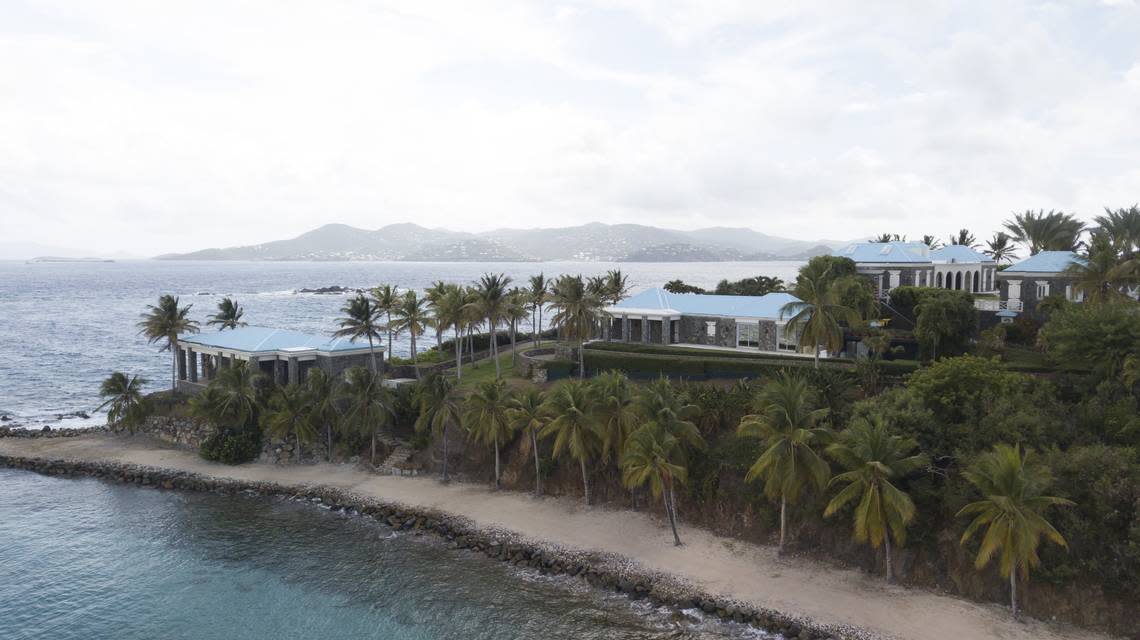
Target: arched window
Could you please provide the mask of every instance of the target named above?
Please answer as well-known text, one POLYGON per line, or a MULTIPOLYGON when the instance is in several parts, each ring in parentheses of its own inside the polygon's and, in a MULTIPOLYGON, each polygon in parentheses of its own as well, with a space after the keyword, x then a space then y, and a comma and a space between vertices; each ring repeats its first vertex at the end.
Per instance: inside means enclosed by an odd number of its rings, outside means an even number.
POLYGON ((975 292, 979 292, 981 289, 980 285, 981 277, 981 271, 975 271, 974 273, 972 290, 975 292))
POLYGON ((937 287, 939 288, 943 287, 943 275, 940 271, 936 276, 937 280, 937 287))
POLYGON ((955 276, 955 285, 953 288, 957 290, 962 290, 963 286, 962 277, 962 272, 958 271, 955 276))

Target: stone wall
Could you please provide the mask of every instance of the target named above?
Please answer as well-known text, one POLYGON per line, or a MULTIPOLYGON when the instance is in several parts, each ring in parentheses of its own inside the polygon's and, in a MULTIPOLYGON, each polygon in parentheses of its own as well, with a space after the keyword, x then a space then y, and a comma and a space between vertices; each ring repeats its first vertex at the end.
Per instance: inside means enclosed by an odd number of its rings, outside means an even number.
POLYGON ((60 428, 54 428, 47 426, 37 429, 14 427, 0 426, 0 438, 6 437, 21 438, 55 438, 74 437, 93 433, 109 431, 108 427, 104 426, 85 427, 72 429, 60 428))
POLYGON ((729 347, 736 347, 736 320, 731 318, 694 316, 682 316, 680 320, 679 340, 683 343, 729 347), (707 329, 707 322, 715 322, 715 337, 708 336, 707 329))
POLYGON ((205 421, 193 418, 161 416, 149 416, 138 430, 142 433, 148 433, 161 440, 182 446, 200 448, 201 444, 214 431, 214 426, 205 421))

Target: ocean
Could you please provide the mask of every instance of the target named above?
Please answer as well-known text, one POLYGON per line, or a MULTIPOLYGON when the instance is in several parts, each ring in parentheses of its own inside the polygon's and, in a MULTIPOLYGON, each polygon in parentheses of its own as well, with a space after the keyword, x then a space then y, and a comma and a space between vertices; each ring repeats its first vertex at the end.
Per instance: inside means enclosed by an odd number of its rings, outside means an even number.
MULTIPOLYGON (((460 263, 124 261, 109 263, 30 263, 0 260, 0 416, 9 416, 6 425, 72 427, 103 423, 106 417, 91 412, 100 402, 97 391, 101 380, 115 370, 148 378, 148 391, 169 387, 170 356, 139 336, 135 326, 140 314, 162 294, 177 294, 183 304, 193 304, 191 316, 204 324, 222 296, 233 296, 245 309, 245 320, 251 324, 327 334, 334 330, 338 311, 347 299, 342 295, 298 294, 296 290, 333 286, 368 288, 384 282, 421 290, 437 280, 470 284, 485 272, 506 273, 522 286, 529 276, 542 272, 549 278, 564 273, 595 275, 617 267, 627 273, 634 291, 676 279, 707 288, 724 278, 732 280, 764 274, 793 280, 801 262, 632 263, 460 263), (90 418, 65 417, 76 412, 86 412, 90 418)), ((410 346, 405 336, 394 342, 394 354, 407 357, 410 346)), ((434 343, 434 336, 424 336, 418 346, 425 349, 434 343)))
POLYGON ((707 640, 770 637, 743 625, 707 620, 694 609, 684 621, 674 620, 670 611, 586 586, 582 580, 544 575, 447 546, 439 537, 396 533, 376 521, 277 498, 172 492, 112 484, 96 480, 49 477, 23 471, 0 469, 0 636, 6 640, 190 640, 303 639, 314 638, 412 640, 440 638, 578 640, 707 640))

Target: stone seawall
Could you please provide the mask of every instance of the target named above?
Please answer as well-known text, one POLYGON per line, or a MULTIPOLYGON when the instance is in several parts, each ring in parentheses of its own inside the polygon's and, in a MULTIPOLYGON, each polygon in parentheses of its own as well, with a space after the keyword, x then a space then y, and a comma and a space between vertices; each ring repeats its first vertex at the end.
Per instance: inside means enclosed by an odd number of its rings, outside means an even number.
POLYGON ((0 455, 0 466, 58 476, 83 476, 159 489, 210 492, 228 495, 242 493, 304 500, 373 518, 395 529, 432 533, 446 540, 455 547, 481 553, 493 559, 536 570, 544 574, 561 574, 581 579, 596 587, 620 592, 634 599, 647 599, 655 605, 673 608, 677 617, 685 617, 685 609, 698 609, 711 616, 744 624, 791 639, 810 640, 879 640, 878 636, 859 629, 818 624, 765 609, 759 609, 702 592, 667 576, 643 573, 621 558, 567 550, 523 540, 512 534, 477 527, 464 518, 361 496, 339 489, 314 485, 292 485, 214 477, 196 473, 114 462, 60 460, 0 455))
POLYGON ((104 426, 87 427, 70 429, 60 428, 53 428, 46 426, 40 429, 0 427, 0 438, 10 437, 15 438, 60 438, 73 437, 109 431, 108 427, 104 426))

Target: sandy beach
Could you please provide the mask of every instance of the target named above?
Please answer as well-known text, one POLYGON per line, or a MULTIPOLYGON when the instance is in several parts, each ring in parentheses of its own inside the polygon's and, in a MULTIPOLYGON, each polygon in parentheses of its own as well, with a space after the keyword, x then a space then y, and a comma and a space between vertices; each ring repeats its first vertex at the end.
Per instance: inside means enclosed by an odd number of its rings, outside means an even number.
POLYGON ((97 460, 146 465, 222 477, 289 484, 320 484, 415 507, 433 509, 470 519, 475 525, 506 530, 530 540, 626 557, 648 571, 672 574, 711 593, 824 623, 854 625, 883 636, 911 640, 966 640, 986 638, 1037 640, 1108 639, 1104 634, 1036 621, 1013 623, 1005 607, 971 602, 922 590, 893 586, 859 572, 831 567, 808 559, 778 557, 774 548, 726 538, 680 523, 684 547, 673 547, 667 526, 646 514, 596 507, 586 508, 575 500, 555 498, 536 499, 520 492, 494 492, 481 485, 463 484, 442 485, 433 478, 378 476, 344 465, 312 465, 288 467, 254 464, 232 467, 204 461, 192 453, 163 446, 150 438, 95 435, 72 438, 0 438, 0 454, 55 459, 97 460))

